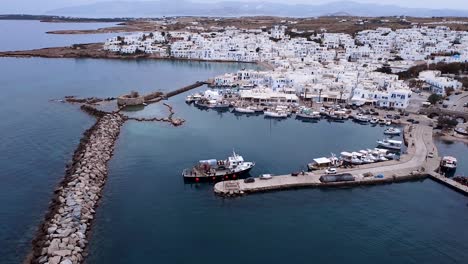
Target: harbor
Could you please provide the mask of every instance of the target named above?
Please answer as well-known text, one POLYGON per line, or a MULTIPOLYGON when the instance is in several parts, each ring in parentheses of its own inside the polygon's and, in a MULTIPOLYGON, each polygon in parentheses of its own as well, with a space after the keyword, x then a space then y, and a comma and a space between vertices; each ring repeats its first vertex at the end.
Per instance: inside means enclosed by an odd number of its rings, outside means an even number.
POLYGON ((439 167, 440 160, 432 139, 432 128, 420 125, 414 125, 412 131, 405 130, 408 135, 405 140, 408 142, 407 154, 404 154, 399 161, 386 161, 381 164, 379 163, 364 165, 351 169, 339 169, 335 172, 341 175, 350 175, 350 179, 342 181, 338 178, 330 180, 326 180, 326 175, 324 171, 305 172, 274 176, 266 180, 257 178, 253 181, 236 180, 216 183, 214 187, 214 192, 219 195, 226 196, 231 196, 258 192, 273 191, 309 187, 348 187, 370 185, 384 184, 422 179, 430 176, 435 179, 468 196, 468 188, 465 186, 438 174, 434 171, 439 167))

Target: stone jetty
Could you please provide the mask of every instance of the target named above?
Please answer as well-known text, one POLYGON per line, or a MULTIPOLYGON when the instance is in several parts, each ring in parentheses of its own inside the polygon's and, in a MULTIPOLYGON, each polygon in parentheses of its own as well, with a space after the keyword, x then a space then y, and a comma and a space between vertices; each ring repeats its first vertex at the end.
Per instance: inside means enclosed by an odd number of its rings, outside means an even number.
POLYGON ((86 131, 74 155, 72 163, 68 168, 64 179, 56 190, 47 215, 34 240, 32 252, 26 261, 28 263, 68 264, 81 263, 86 255, 85 251, 87 246, 90 227, 95 213, 95 209, 100 198, 102 189, 107 177, 107 163, 111 158, 116 140, 120 132, 120 128, 126 119, 118 113, 111 113, 99 117, 95 125, 86 131))

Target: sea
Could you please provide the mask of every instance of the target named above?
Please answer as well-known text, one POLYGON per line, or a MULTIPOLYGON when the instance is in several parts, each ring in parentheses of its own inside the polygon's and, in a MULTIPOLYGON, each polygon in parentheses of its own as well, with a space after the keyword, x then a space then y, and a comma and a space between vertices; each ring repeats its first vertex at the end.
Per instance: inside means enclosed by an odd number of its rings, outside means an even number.
MULTIPOLYGON (((174 127, 166 123, 129 121, 122 128, 109 169, 108 178, 92 229, 86 263, 313 263, 464 263, 468 257, 468 198, 429 179, 418 181, 369 187, 329 189, 305 189, 256 194, 235 198, 222 198, 213 194, 213 183, 188 184, 183 181, 182 170, 195 164, 198 160, 226 158, 234 151, 257 164, 249 174, 256 176, 263 173, 284 174, 302 170, 314 158, 375 147, 376 140, 383 138, 384 127, 357 124, 350 121, 339 123, 323 121, 309 123, 290 118, 282 121, 210 110, 201 110, 184 102, 186 94, 207 89, 202 88, 171 98, 165 102, 173 107, 176 116, 187 120, 181 127, 174 127)), ((84 131, 94 123, 94 119, 79 110, 78 106, 57 102, 66 95, 111 97, 135 90, 141 93, 153 91, 168 91, 221 74, 245 68, 258 69, 256 64, 147 60, 0 58, 0 154, 0 263, 20 263, 29 251, 30 242, 45 214, 54 190, 63 177, 66 166, 84 131)), ((60 29, 92 29, 114 24, 94 23, 43 23, 36 21, 0 21, 0 34, 11 36, 7 41, 0 41, 0 50, 19 50, 102 41, 113 34, 77 35, 51 35, 44 32, 60 29)), ((440 153, 458 157, 457 175, 468 175, 467 144, 437 141, 440 153)), ((167 108, 161 104, 154 104, 124 113, 133 116, 167 116, 167 108)))

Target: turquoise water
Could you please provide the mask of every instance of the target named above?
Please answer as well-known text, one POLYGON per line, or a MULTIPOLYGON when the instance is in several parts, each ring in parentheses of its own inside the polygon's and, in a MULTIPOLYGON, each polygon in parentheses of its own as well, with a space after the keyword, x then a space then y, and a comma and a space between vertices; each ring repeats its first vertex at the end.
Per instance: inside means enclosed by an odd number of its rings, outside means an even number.
MULTIPOLYGON (((302 169, 312 158, 375 146, 375 140, 381 138, 383 128, 347 123, 303 123, 293 119, 277 121, 210 111, 201 111, 184 103, 184 94, 170 99, 177 116, 188 120, 183 126, 175 128, 163 123, 126 122, 117 144, 102 202, 98 209, 90 243, 88 263, 200 263, 265 263, 270 262, 317 263, 464 263, 468 256, 467 198, 431 180, 364 188, 319 190, 309 189, 251 195, 234 199, 224 199, 214 195, 211 184, 192 185, 184 183, 180 174, 182 169, 203 158, 225 158, 233 149, 258 164, 251 174, 269 173, 280 174, 302 169)), ((46 210, 55 186, 62 179, 65 168, 84 130, 92 125, 93 119, 79 111, 77 106, 48 101, 68 95, 109 97, 135 90, 142 92, 158 90, 167 91, 226 72, 256 65, 194 62, 94 60, 90 59, 24 59, 0 58, 0 106, 0 154, 0 263, 19 263, 28 251, 31 239, 46 210)), ((25 35, 40 36, 51 46, 62 46, 63 42, 45 35, 36 27, 24 27, 25 35)), ((467 164, 466 146, 441 144, 442 153, 455 150, 461 164, 467 164)), ((131 113, 144 116, 163 115, 168 111, 160 105, 150 105, 143 111, 131 113)), ((22 28, 21 22, 10 23, 14 27, 22 28)), ((460 173, 468 174, 465 167, 459 167, 460 173)), ((31 41, 32 48, 40 47, 31 41)), ((0 50, 7 46, 0 42, 0 50)), ((18 41, 18 48, 25 43, 18 41)))

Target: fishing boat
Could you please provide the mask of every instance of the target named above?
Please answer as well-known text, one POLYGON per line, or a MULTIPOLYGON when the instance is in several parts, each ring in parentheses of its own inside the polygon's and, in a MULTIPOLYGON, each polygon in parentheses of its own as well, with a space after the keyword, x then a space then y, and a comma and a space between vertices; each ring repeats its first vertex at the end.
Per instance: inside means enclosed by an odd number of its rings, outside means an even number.
POLYGON ((401 130, 397 128, 391 127, 389 128, 388 128, 384 130, 384 134, 389 135, 399 135, 401 134, 401 130))
POLYGON ((241 176, 247 173, 255 166, 255 162, 248 162, 244 161, 243 157, 233 152, 233 154, 225 160, 218 160, 214 159, 204 160, 200 160, 197 165, 196 165, 190 169, 183 170, 182 174, 185 180, 192 180, 196 182, 207 180, 212 180, 227 179, 231 178, 233 179, 241 176))
POLYGON ((312 109, 306 108, 304 109, 303 109, 298 113, 296 114, 296 118, 301 119, 310 119, 317 120, 321 118, 320 113, 321 112, 317 112, 310 110, 312 109))
POLYGON ((381 140, 377 141, 378 146, 389 149, 400 151, 402 146, 402 141, 395 140, 389 139, 383 139, 385 140, 381 140))
POLYGON ((449 156, 444 156, 441 161, 440 165, 442 169, 451 170, 455 170, 457 166, 457 159, 455 157, 449 156))

